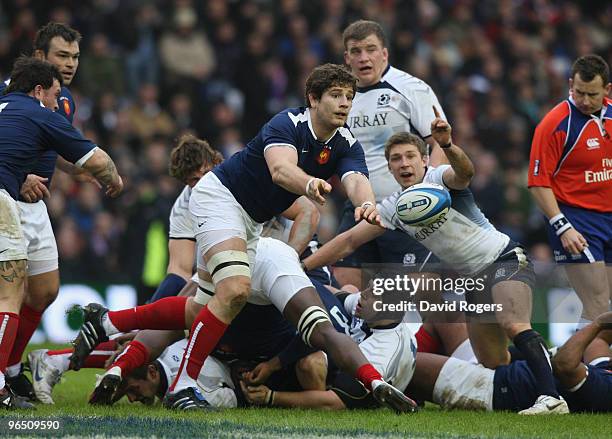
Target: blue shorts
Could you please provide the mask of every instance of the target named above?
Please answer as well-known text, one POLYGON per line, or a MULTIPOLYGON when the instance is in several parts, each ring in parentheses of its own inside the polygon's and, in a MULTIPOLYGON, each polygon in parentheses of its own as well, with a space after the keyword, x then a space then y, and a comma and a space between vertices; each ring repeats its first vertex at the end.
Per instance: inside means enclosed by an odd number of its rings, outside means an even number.
POLYGON ((571 411, 574 412, 592 412, 601 413, 612 412, 612 364, 608 361, 604 361, 594 366, 587 365, 588 375, 584 383, 575 392, 561 391, 561 395, 565 398, 571 411))
POLYGON ((604 261, 609 264, 612 263, 612 213, 603 213, 559 204, 561 211, 577 231, 581 233, 587 241, 589 245, 580 255, 573 255, 564 249, 552 226, 547 223, 547 230, 550 244, 553 250, 556 263, 590 263, 598 261, 604 261))
POLYGON ((538 396, 536 380, 533 374, 529 368, 526 361, 520 360, 507 365, 496 367, 494 377, 493 406, 494 411, 503 410, 516 412, 531 407, 534 403, 538 396))
MULTIPOLYGON (((360 268, 364 264, 401 264, 406 267, 414 267, 420 271, 427 271, 427 269, 420 270, 423 264, 439 263, 439 259, 425 247, 416 241, 407 234, 399 230, 389 230, 376 239, 366 243, 357 249, 350 255, 336 262, 333 266, 342 267, 360 268)), ((345 205, 341 222, 338 230, 338 234, 342 233, 355 226, 354 215, 354 209, 349 200, 345 205)))

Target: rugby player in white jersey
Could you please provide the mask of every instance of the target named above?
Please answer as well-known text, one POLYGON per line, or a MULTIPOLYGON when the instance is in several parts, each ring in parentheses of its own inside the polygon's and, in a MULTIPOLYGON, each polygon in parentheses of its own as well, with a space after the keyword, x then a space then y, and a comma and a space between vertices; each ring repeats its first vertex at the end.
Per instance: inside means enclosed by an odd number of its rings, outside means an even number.
POLYGON ((510 355, 507 349, 507 336, 511 339, 524 356, 537 379, 539 397, 534 405, 524 414, 568 413, 568 407, 555 388, 550 361, 543 338, 531 328, 531 287, 535 279, 533 268, 521 246, 493 227, 478 208, 468 187, 474 172, 473 164, 461 148, 451 142, 451 126, 439 117, 434 106, 436 117, 431 125, 432 136, 443 150, 450 164, 428 168, 426 156, 427 146, 419 137, 409 133, 396 133, 388 139, 385 148, 389 170, 403 189, 422 182, 442 185, 450 191, 452 202, 449 212, 427 227, 408 226, 399 220, 396 213, 396 206, 401 190, 386 198, 378 205, 384 227, 363 222, 333 239, 303 262, 306 269, 327 265, 350 253, 359 246, 383 234, 386 229, 398 229, 418 240, 460 276, 479 277, 486 280, 484 291, 468 294, 468 301, 492 301, 498 306, 492 323, 471 319, 468 326, 471 343, 478 359, 487 367, 494 368, 508 363, 510 355))
MULTIPOLYGON (((358 86, 347 122, 353 134, 363 146, 369 177, 377 203, 401 188, 388 171, 383 147, 387 139, 396 132, 412 132, 425 140, 433 153, 432 163, 438 163, 444 158, 431 135, 430 126, 435 116, 431 107, 441 108, 435 93, 427 83, 390 65, 385 35, 379 23, 372 21, 360 20, 348 26, 343 32, 344 56, 345 62, 358 79, 358 86)), ((437 262, 435 256, 431 256, 430 251, 409 236, 396 230, 388 230, 386 233, 356 249, 353 253, 336 262, 333 273, 341 285, 351 284, 361 289, 361 264, 386 263, 401 264, 411 267, 420 267, 426 262, 430 263, 437 262)), ((349 201, 345 207, 338 233, 342 233, 355 225, 352 206, 349 201)))

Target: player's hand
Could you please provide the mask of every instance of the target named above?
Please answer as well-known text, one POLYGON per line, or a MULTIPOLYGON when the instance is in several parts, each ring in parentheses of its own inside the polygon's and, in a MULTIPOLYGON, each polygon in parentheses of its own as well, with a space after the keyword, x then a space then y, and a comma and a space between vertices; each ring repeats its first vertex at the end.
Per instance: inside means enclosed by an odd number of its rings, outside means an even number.
POLYGON ((354 217, 356 223, 362 220, 366 220, 369 224, 377 225, 382 227, 382 221, 380 215, 377 210, 375 203, 369 202, 365 202, 360 206, 355 208, 354 217))
POLYGON ((121 176, 118 176, 118 179, 112 183, 108 185, 107 185, 106 189, 105 194, 110 197, 113 198, 117 197, 122 191, 123 189, 123 182, 121 176))
POLYGON ((44 178, 33 174, 28 174, 24 182, 21 187, 20 192, 21 197, 27 202, 32 203, 37 202, 41 200, 45 197, 49 197, 50 193, 48 189, 45 184, 48 180, 48 178, 44 178))
POLYGON ((588 247, 588 243, 586 239, 577 230, 573 228, 569 228, 560 236, 560 240, 565 250, 572 254, 577 255, 581 254, 588 247))
POLYGON ((446 121, 442 119, 440 114, 434 105, 433 108, 435 119, 431 123, 431 134, 434 140, 440 145, 446 145, 452 142, 451 135, 452 129, 450 124, 446 121))
POLYGON ((249 385, 257 385, 265 383, 268 379, 274 372, 278 370, 274 365, 272 361, 264 361, 266 362, 259 363, 252 371, 246 372, 243 376, 244 381, 249 385))
POLYGON ((332 187, 329 183, 322 179, 316 178, 311 178, 308 182, 306 189, 306 196, 313 201, 317 202, 319 204, 324 205, 326 201, 324 196, 332 191, 332 187))
POLYGON ((272 391, 268 387, 264 385, 254 386, 247 385, 244 381, 240 381, 241 388, 245 397, 249 403, 256 405, 268 405, 271 395, 272 391))

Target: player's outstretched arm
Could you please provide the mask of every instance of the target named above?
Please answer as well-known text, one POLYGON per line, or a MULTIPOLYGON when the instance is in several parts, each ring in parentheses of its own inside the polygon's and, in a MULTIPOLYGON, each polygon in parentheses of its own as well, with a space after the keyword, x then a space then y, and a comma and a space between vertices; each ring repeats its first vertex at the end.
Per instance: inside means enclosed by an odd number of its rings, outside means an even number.
POLYGON ((306 272, 322 266, 331 265, 338 260, 354 252, 357 248, 381 235, 385 232, 386 228, 363 221, 352 228, 341 234, 329 241, 310 256, 302 261, 303 267, 306 272))
POLYGON ((298 158, 296 150, 293 147, 280 145, 269 147, 264 153, 266 162, 274 184, 278 185, 290 192, 300 195, 305 195, 310 199, 320 204, 324 204, 325 200, 324 195, 331 192, 332 186, 324 180, 306 174, 302 169, 297 166, 298 158))
POLYGON ((107 153, 98 147, 92 155, 82 166, 94 176, 106 189, 106 194, 111 197, 117 197, 121 192, 123 188, 123 183, 121 178, 113 161, 107 153))
POLYGON ((95 177, 85 169, 81 168, 66 160, 59 155, 56 162, 56 168, 61 170, 69 175, 75 180, 79 182, 86 182, 91 183, 95 185, 100 189, 102 187, 95 177))
POLYGON ((300 256, 308 245, 316 231, 319 223, 320 213, 316 206, 308 199, 304 196, 297 199, 286 211, 282 213, 284 217, 293 221, 289 234, 288 245, 295 249, 300 256))
POLYGON ((264 385, 254 386, 248 386, 242 380, 240 384, 246 399, 252 404, 262 406, 290 407, 295 408, 315 408, 333 410, 339 410, 347 408, 336 393, 330 390, 324 391, 314 390, 295 392, 283 392, 273 391, 264 385))
POLYGON ((364 220, 371 224, 382 226, 381 218, 376 208, 376 203, 374 194, 368 178, 361 174, 357 173, 353 173, 343 178, 342 182, 348 197, 355 207, 355 221, 358 222, 364 220))
MULTIPOLYGON (((585 350, 601 331, 612 328, 612 311, 601 315, 592 323, 588 325, 573 335, 558 351, 552 360, 553 370, 556 376, 561 382, 565 388, 572 388, 581 382, 586 376, 586 370, 582 363, 585 350)), ((605 356, 608 352, 603 352, 601 356, 605 356)))
POLYGON ((462 189, 467 188, 474 174, 474 168, 473 164, 465 152, 458 146, 452 143, 451 133, 452 129, 451 125, 446 121, 441 118, 437 109, 433 107, 434 113, 436 117, 431 124, 431 129, 432 137, 440 146, 449 162, 451 167, 444 172, 443 178, 446 185, 453 189, 462 189))

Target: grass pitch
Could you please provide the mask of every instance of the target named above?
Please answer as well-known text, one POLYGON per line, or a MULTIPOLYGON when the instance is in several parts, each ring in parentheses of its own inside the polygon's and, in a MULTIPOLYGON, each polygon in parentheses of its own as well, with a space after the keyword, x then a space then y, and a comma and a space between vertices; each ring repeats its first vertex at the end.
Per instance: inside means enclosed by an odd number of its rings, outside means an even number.
POLYGON ((12 412, 0 411, 0 436, 43 437, 136 437, 181 438, 204 437, 227 438, 295 438, 299 437, 368 438, 378 437, 395 438, 416 437, 455 438, 474 437, 497 438, 609 438, 612 430, 612 415, 579 415, 540 417, 525 417, 510 413, 491 413, 460 411, 443 411, 431 406, 416 414, 399 416, 385 409, 371 411, 359 410, 336 412, 311 410, 269 409, 230 409, 207 413, 169 412, 158 405, 151 407, 128 403, 125 399, 113 407, 91 407, 86 402, 94 384, 96 371, 92 370, 66 373, 62 382, 56 386, 53 396, 56 404, 52 406, 39 405, 35 412, 12 412), (60 420, 60 430, 46 430, 9 428, 9 421, 17 420, 60 420))

